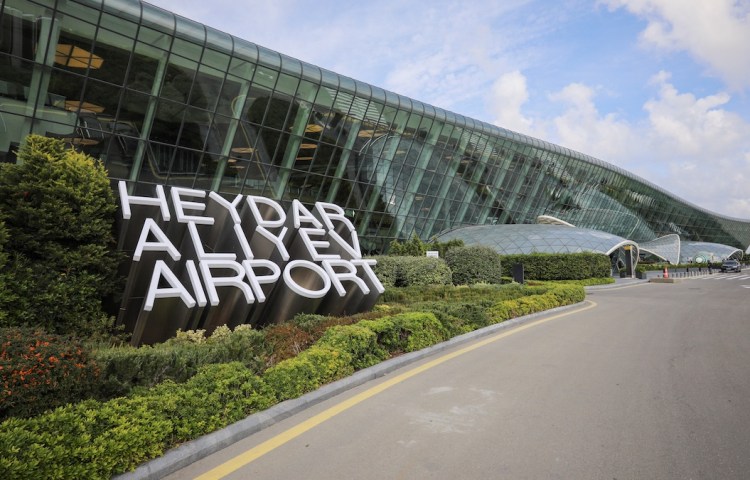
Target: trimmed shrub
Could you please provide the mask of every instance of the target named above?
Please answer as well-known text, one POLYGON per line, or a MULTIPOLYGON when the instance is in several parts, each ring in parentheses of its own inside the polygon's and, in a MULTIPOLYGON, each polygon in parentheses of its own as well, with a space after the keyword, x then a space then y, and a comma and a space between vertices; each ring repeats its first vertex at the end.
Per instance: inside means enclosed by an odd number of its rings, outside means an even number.
POLYGON ((438 343, 448 338, 447 330, 434 314, 427 312, 409 312, 379 319, 361 321, 357 325, 368 329, 377 335, 377 343, 391 354, 396 354, 418 350, 438 343))
POLYGON ((521 263, 524 267, 524 277, 528 280, 581 280, 591 278, 603 278, 611 276, 611 266, 609 257, 604 254, 584 252, 586 253, 558 254, 536 253, 528 255, 502 255, 501 259, 504 265, 509 268, 516 263, 521 263))
POLYGON ((354 372, 352 355, 347 352, 327 346, 314 345, 297 356, 283 361, 268 369, 262 377, 266 384, 273 390, 280 401, 298 397, 314 390, 326 384, 352 374, 354 372))
POLYGON ((315 339, 312 334, 308 332, 291 322, 286 322, 277 324, 270 325, 264 329, 265 341, 271 354, 270 363, 276 363, 296 356, 309 347, 314 343, 315 339))
POLYGON ((448 285, 452 284, 452 272, 444 259, 427 257, 404 257, 405 261, 401 264, 404 286, 448 285))
POLYGON ((498 284, 502 283, 500 258, 496 251, 488 247, 478 246, 469 246, 467 247, 457 247, 449 250, 446 256, 446 261, 448 265, 453 273, 453 283, 456 285, 466 285, 480 283, 498 284))
POLYGON ((66 478, 106 479, 116 474, 131 470, 143 462, 163 454, 167 449, 187 440, 223 427, 274 404, 277 400, 267 386, 240 363, 205 366, 190 380, 184 384, 164 383, 155 388, 127 398, 120 398, 103 403, 89 400, 73 405, 68 405, 30 419, 10 419, 0 424, 0 467, 5 479, 66 478))
POLYGON ((452 273, 445 260, 439 258, 407 256, 386 256, 382 257, 376 257, 378 264, 374 267, 374 271, 385 288, 393 287, 401 287, 435 285, 450 285, 452 281, 452 273))
POLYGON ((387 291, 392 287, 400 286, 403 282, 400 266, 404 257, 390 256, 375 256, 377 263, 373 268, 374 272, 387 291))
POLYGON ((491 324, 490 319, 487 314, 487 308, 492 305, 492 301, 488 299, 477 302, 443 302, 433 301, 414 304, 413 309, 433 313, 447 331, 450 337, 466 333, 491 324))
POLYGON ((377 344, 391 354, 397 351, 404 351, 401 346, 402 338, 402 333, 390 317, 385 317, 375 320, 364 320, 358 323, 358 325, 375 333, 377 344))
POLYGON ((562 285, 553 285, 546 287, 536 287, 536 292, 532 295, 498 302, 489 309, 488 313, 493 323, 498 323, 509 319, 542 311, 561 306, 577 303, 584 300, 585 296, 585 292, 582 286, 578 285, 562 285))
POLYGON ((22 328, 0 328, 0 417, 36 415, 46 410, 85 398, 92 395, 99 370, 82 344, 72 337, 49 334, 38 329, 22 328))
POLYGON ((137 347, 125 346, 102 349, 94 353, 96 361, 101 368, 101 378, 99 387, 99 397, 103 399, 126 395, 135 387, 150 387, 167 380, 182 383, 192 377, 204 365, 241 361, 252 372, 259 374, 266 369, 269 354, 263 333, 241 325, 232 332, 226 327, 218 327, 211 336, 206 338, 201 331, 179 332, 176 337, 162 344, 137 347))
POLYGON ((362 369, 378 363, 389 357, 388 352, 378 345, 378 336, 376 332, 363 326, 361 322, 355 325, 335 326, 328 329, 318 341, 315 345, 326 346, 349 353, 352 357, 352 364, 355 370, 362 369))
POLYGON ((438 343, 447 339, 447 333, 445 329, 437 319, 434 314, 426 312, 412 312, 396 315, 390 318, 396 328, 400 330, 398 350, 409 352, 419 350, 438 343))
POLYGON ((256 375, 238 362, 207 365, 200 368, 198 373, 181 386, 169 381, 160 384, 148 392, 148 397, 157 398, 162 404, 157 410, 163 412, 163 417, 171 420, 172 426, 171 444, 178 444, 217 430, 242 419, 254 412, 268 408, 277 402, 275 393, 256 375))

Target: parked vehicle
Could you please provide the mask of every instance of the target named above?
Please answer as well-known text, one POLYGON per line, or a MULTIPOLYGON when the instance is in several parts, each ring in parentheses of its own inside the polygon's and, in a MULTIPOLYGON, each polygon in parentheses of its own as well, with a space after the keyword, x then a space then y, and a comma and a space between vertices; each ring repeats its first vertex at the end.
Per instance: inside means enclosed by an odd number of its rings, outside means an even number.
POLYGON ((741 272, 741 265, 739 261, 730 259, 723 262, 720 268, 721 272, 741 272))

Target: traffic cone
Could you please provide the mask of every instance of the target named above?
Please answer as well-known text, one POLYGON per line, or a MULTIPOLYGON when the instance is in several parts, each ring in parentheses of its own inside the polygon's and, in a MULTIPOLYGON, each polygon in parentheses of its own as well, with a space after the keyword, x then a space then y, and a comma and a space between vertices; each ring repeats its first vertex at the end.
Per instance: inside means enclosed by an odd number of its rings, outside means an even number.
POLYGON ((668 270, 666 266, 665 265, 663 272, 663 278, 669 278, 668 270))

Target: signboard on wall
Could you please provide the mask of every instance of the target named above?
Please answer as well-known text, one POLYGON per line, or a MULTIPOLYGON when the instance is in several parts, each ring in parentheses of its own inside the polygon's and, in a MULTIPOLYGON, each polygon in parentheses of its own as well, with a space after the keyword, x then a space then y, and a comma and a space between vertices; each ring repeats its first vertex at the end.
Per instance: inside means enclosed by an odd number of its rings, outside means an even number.
POLYGON ((315 313, 331 315, 352 314, 370 309, 384 289, 372 270, 376 260, 362 258, 356 229, 338 205, 318 201, 310 210, 296 199, 286 211, 277 201, 264 197, 240 194, 229 200, 216 193, 181 187, 166 188, 160 185, 130 185, 121 180, 118 185, 120 209, 118 247, 129 257, 123 268, 127 281, 117 322, 133 335, 131 343, 138 345, 160 342, 172 337, 178 329, 204 329, 209 333, 222 324, 232 327, 245 323, 260 326, 292 318, 296 313, 315 313), (151 190, 131 193, 134 188, 151 190))

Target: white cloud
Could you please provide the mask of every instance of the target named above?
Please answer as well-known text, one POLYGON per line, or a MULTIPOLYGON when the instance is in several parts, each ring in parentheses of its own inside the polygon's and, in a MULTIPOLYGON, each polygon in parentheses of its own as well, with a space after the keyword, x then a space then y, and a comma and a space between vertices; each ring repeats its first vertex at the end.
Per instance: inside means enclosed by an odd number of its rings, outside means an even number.
POLYGON ((644 109, 648 114, 648 138, 652 158, 669 166, 669 177, 663 179, 663 185, 668 185, 672 191, 708 209, 737 217, 750 218, 750 196, 746 187, 750 179, 750 124, 737 114, 721 108, 731 100, 730 94, 720 92, 702 97, 697 97, 690 93, 680 93, 668 80, 668 76, 661 74, 654 77, 659 89, 658 96, 645 103, 644 109))
POLYGON ((732 100, 727 92, 718 92, 702 97, 679 91, 670 81, 670 73, 661 71, 652 78, 651 85, 656 89, 653 96, 643 104, 644 117, 635 121, 622 118, 617 114, 600 112, 596 101, 599 90, 581 83, 572 83, 549 95, 548 100, 563 107, 561 114, 545 116, 530 116, 523 111, 531 96, 525 77, 519 70, 501 76, 493 86, 490 105, 499 126, 536 136, 601 159, 637 174, 681 197, 709 210, 731 216, 750 219, 750 198, 746 186, 750 181, 750 123, 737 114, 723 108, 732 100))
POLYGON ((563 103, 567 107, 562 114, 552 119, 551 123, 553 132, 549 132, 555 142, 581 152, 598 157, 613 163, 630 163, 630 157, 627 152, 636 144, 634 136, 633 126, 613 113, 602 115, 598 110, 594 101, 597 91, 581 83, 574 83, 549 96, 550 101, 563 103))
POLYGON ((526 103, 529 97, 527 88, 526 77, 516 69, 499 77, 492 86, 489 101, 489 109, 495 116, 493 123, 497 126, 529 135, 534 135, 540 133, 534 131, 533 120, 523 115, 521 111, 522 106, 526 103))
POLYGON ((686 51, 700 63, 706 66, 711 74, 718 76, 733 90, 740 90, 750 87, 750 62, 748 62, 748 45, 750 45, 750 1, 743 0, 601 0, 612 9, 623 8, 647 20, 648 25, 641 34, 641 39, 644 44, 667 50, 686 51))
POLYGON ((644 106, 649 115, 649 120, 652 134, 661 140, 661 145, 668 145, 671 152, 687 157, 702 157, 708 147, 714 156, 731 154, 745 141, 749 133, 748 126, 738 114, 719 108, 729 103, 731 97, 725 91, 699 98, 690 93, 681 93, 668 81, 669 77, 662 72, 653 78, 659 89, 658 98, 647 101, 644 106))
POLYGON ((648 117, 637 122, 630 122, 611 114, 603 114, 598 111, 595 101, 596 91, 586 85, 574 83, 551 95, 549 99, 567 105, 563 113, 545 122, 551 126, 550 136, 559 144, 591 155, 629 170, 704 208, 727 215, 750 219, 750 198, 746 186, 750 180, 750 124, 738 115, 722 108, 732 98, 725 91, 702 97, 680 92, 669 81, 669 74, 660 71, 652 81, 658 88, 656 96, 648 100, 643 107, 648 117))
POLYGON ((448 0, 438 0, 422 4, 392 0, 384 0, 375 7, 367 3, 352 3, 343 8, 337 2, 322 0, 313 7, 301 0, 279 0, 275 2, 250 1, 239 3, 228 0, 153 0, 163 7, 261 45, 333 71, 442 108, 469 113, 459 107, 465 102, 479 102, 499 73, 511 68, 522 68, 538 56, 533 40, 558 27, 559 18, 548 8, 541 12, 529 7, 535 0, 508 0, 501 2, 458 3, 448 0), (520 18, 527 19, 530 9, 533 13, 533 23, 524 23, 520 18))

